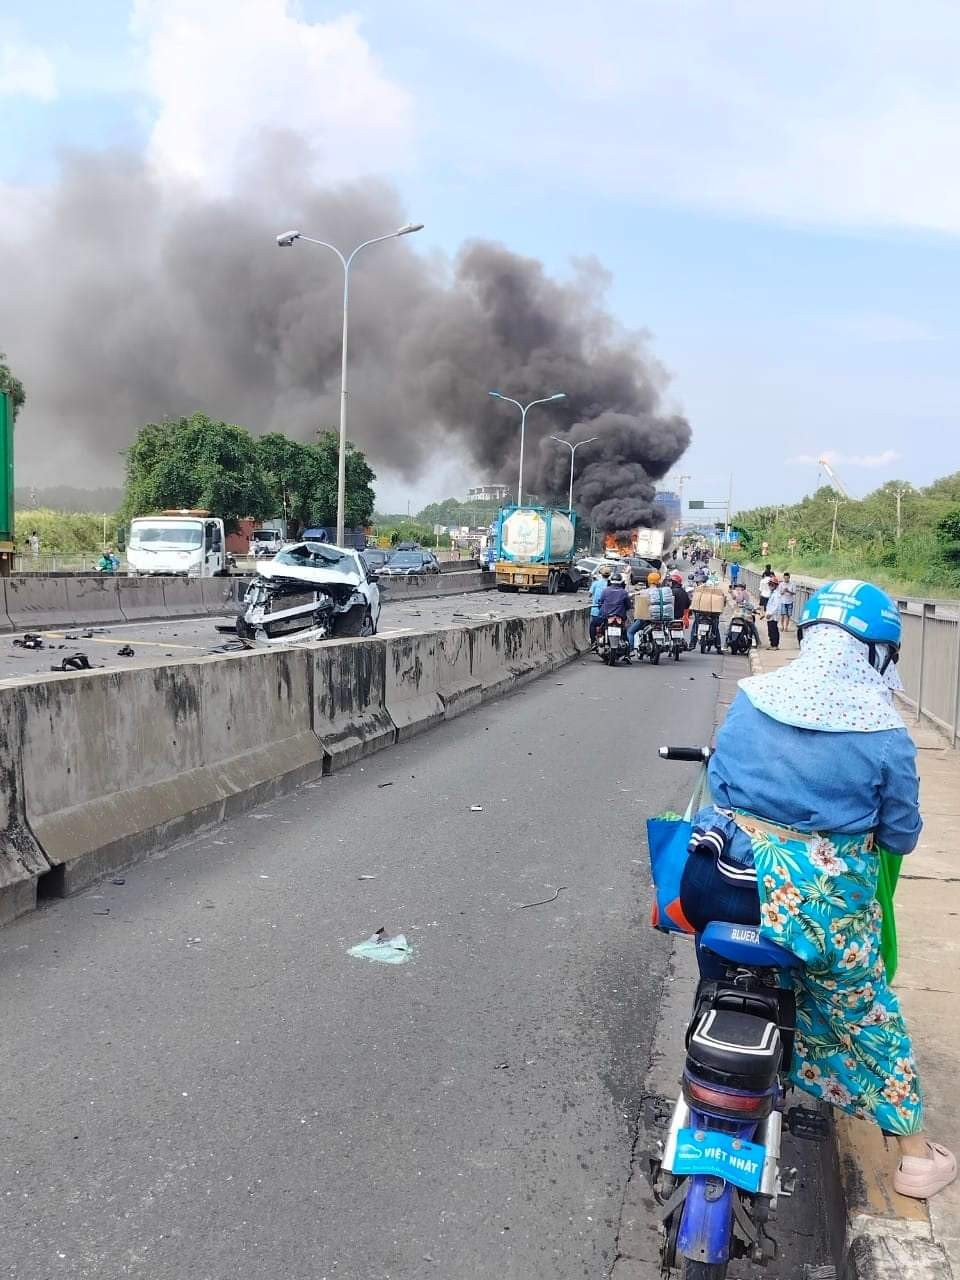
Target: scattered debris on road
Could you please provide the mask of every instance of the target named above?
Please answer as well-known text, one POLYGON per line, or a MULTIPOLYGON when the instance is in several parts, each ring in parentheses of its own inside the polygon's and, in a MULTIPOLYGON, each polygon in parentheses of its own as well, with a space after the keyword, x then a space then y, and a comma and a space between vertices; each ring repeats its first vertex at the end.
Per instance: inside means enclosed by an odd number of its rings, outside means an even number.
POLYGON ((92 669, 90 661, 85 654, 78 652, 70 656, 65 658, 58 664, 51 665, 51 671, 56 672, 81 671, 92 669))
POLYGON ((374 874, 361 874, 356 878, 361 881, 368 881, 373 880, 377 878, 374 874))
POLYGON ((92 911, 94 915, 110 915, 110 907, 105 908, 97 908, 92 911))
POLYGON ((495 1069, 498 1070, 504 1070, 509 1069, 509 1065, 508 1061, 502 1061, 497 1063, 495 1069))
POLYGON ((128 644, 126 644, 117 651, 117 656, 124 657, 131 657, 135 656, 135 650, 128 644))
POLYGON ((125 884, 125 877, 119 876, 113 878, 111 882, 112 884, 117 886, 121 886, 125 884))
POLYGON ((388 939, 385 935, 386 931, 381 927, 377 932, 364 941, 348 949, 348 954, 358 958, 366 958, 377 962, 395 965, 404 963, 410 958, 412 951, 403 933, 388 939))
POLYGON ((378 789, 383 789, 394 785, 393 781, 389 781, 378 784, 377 783, 378 789))
POLYGON ((561 891, 568 887, 564 885, 560 885, 552 896, 546 899, 520 905, 519 909, 525 909, 551 903, 557 900, 561 891))
POLYGON ((38 650, 44 648, 44 642, 41 636, 34 633, 26 633, 20 638, 14 638, 12 642, 13 646, 29 650, 38 650))
POLYGON ((471 812, 483 812, 483 806, 479 805, 473 805, 469 808, 471 812))

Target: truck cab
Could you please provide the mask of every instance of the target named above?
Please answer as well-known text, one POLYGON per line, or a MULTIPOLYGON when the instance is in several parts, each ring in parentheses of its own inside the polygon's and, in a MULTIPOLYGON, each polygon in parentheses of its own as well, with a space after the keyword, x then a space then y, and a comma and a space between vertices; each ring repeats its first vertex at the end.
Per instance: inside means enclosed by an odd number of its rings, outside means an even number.
POLYGON ((146 576, 157 575, 199 577, 221 576, 227 572, 226 534, 223 521, 205 511, 193 510, 169 511, 155 515, 138 517, 131 521, 127 550, 128 576, 146 576))

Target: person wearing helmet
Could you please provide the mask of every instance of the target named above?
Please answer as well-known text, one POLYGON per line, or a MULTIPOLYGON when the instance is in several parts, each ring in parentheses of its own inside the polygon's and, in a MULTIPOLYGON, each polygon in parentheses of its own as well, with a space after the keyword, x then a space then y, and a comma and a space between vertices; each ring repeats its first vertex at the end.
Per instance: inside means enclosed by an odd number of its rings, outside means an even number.
POLYGON ((616 570, 610 577, 609 582, 600 599, 601 619, 604 621, 616 615, 625 619, 632 609, 632 598, 626 587, 623 574, 616 570))
MULTIPOLYGON (((880 588, 858 580, 839 580, 820 589, 804 607, 798 628, 800 657, 779 670, 744 679, 717 737, 708 772, 713 804, 697 814, 693 846, 685 867, 680 894, 684 914, 698 933, 714 918, 757 926, 763 936, 796 954, 805 964, 794 972, 798 1028, 790 1076, 794 1085, 851 1114, 870 1119, 898 1140, 901 1158, 892 1183, 897 1193, 928 1199, 956 1179, 957 1163, 951 1152, 923 1136, 922 1101, 911 1040, 881 956, 881 910, 876 900, 880 850, 906 856, 916 847, 921 829, 915 747, 893 702, 902 626, 896 606, 880 588)), ((711 978, 712 957, 700 950, 702 973, 711 978)))
POLYGON ((602 595, 606 588, 612 572, 611 566, 605 563, 600 565, 591 584, 591 613, 589 627, 589 637, 592 645, 595 645, 602 618, 600 603, 602 595))
POLYGON ((669 624, 674 618, 674 594, 670 587, 663 584, 661 574, 654 570, 647 574, 647 589, 645 593, 650 605, 648 617, 636 619, 628 629, 627 638, 631 648, 635 647, 636 639, 640 632, 655 623, 669 624))
POLYGON ((684 619, 684 625, 688 625, 688 616, 691 604, 691 598, 684 586, 683 574, 677 570, 670 574, 669 583, 674 599, 674 606, 673 617, 684 619))

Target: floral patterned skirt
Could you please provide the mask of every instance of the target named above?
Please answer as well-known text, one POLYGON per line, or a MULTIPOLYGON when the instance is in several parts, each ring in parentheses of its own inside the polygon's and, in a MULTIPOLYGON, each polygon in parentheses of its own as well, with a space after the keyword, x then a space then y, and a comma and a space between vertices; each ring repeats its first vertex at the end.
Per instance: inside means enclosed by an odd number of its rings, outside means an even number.
POLYGON ((910 1039, 896 996, 888 986, 880 950, 882 912, 876 898, 878 863, 870 835, 832 836, 775 833, 746 814, 738 814, 737 823, 751 837, 761 904, 761 935, 796 954, 805 964, 793 974, 797 1000, 797 1030, 791 1080, 797 1087, 853 1115, 874 1120, 886 1132, 903 1135, 919 1132, 922 1127, 922 1098, 910 1039))

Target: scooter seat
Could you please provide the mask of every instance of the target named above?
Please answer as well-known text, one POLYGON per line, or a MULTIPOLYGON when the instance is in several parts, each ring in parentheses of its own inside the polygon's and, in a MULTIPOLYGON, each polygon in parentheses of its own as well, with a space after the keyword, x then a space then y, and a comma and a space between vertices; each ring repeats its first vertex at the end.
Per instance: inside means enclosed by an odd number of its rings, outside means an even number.
POLYGON ((701 935, 701 945, 716 955, 735 964, 753 968, 791 969, 801 967, 803 962, 789 950, 762 937, 758 927, 718 921, 711 921, 701 935))

